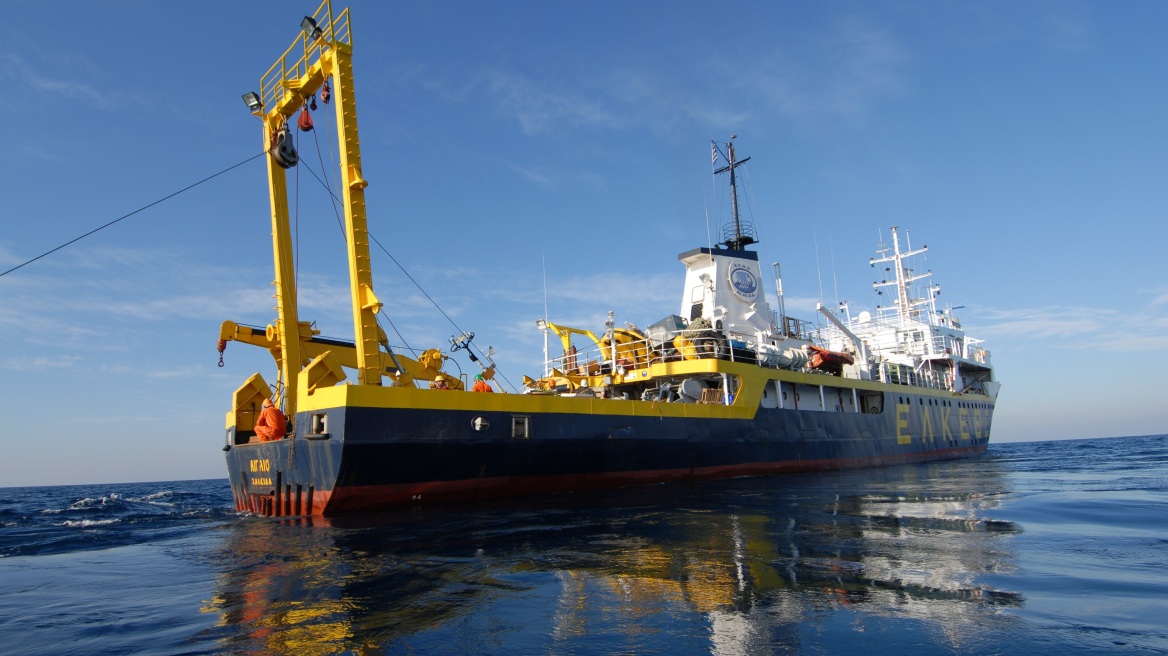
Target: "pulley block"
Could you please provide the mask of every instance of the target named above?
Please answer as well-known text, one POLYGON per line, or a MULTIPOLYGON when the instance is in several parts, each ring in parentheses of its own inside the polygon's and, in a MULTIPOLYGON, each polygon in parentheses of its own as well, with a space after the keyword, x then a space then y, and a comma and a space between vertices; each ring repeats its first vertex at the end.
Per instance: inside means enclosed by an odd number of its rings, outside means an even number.
POLYGON ((281 168, 288 169, 297 165, 299 160, 298 154, 295 147, 290 130, 289 130, 286 124, 276 133, 274 146, 270 152, 272 157, 281 168))

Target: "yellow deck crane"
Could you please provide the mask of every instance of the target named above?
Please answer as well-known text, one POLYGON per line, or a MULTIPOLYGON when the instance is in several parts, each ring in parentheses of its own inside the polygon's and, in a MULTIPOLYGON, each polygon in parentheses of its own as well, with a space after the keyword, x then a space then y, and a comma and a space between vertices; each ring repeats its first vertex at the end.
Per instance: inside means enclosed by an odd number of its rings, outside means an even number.
MULTIPOLYGON (((395 386, 412 386, 413 380, 434 380, 442 375, 451 389, 461 389, 464 383, 455 376, 443 376, 441 369, 447 357, 436 349, 427 350, 416 360, 391 352, 385 335, 375 319, 382 306, 373 289, 364 193, 367 183, 362 173, 352 70, 352 36, 348 8, 334 15, 330 0, 325 0, 312 16, 306 16, 301 24, 302 32, 260 79, 260 92, 244 94, 244 101, 263 124, 263 147, 271 154, 267 161, 272 226, 277 316, 275 323, 263 329, 225 321, 220 328, 219 347, 221 353, 229 340, 268 348, 278 367, 277 391, 285 414, 294 421, 299 401, 319 387, 335 385, 348 377, 342 368, 355 369, 357 386, 382 386, 384 376, 389 376, 395 386), (352 342, 322 338, 310 323, 299 321, 285 170, 298 164, 288 122, 317 92, 331 93, 337 124, 341 184, 355 336, 352 342)), ((251 427, 259 400, 271 394, 262 376, 256 373, 235 392, 232 411, 227 416, 228 425, 245 431, 251 427)))

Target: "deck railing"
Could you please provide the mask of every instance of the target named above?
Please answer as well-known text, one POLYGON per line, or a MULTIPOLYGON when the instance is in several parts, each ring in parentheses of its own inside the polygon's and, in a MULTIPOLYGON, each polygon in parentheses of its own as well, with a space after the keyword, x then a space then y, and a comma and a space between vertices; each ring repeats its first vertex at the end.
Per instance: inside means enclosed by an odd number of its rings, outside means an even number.
MULTIPOLYGON (((707 331, 683 332, 689 342, 680 349, 674 347, 672 340, 657 341, 646 339, 618 342, 614 350, 610 342, 603 347, 590 340, 578 346, 578 340, 573 341, 573 350, 550 358, 546 364, 548 372, 554 370, 565 376, 601 376, 614 373, 622 374, 658 363, 697 359, 714 359, 755 364, 760 363, 752 337, 743 334, 713 335, 707 331)), ((916 367, 885 361, 871 365, 870 378, 886 383, 942 390, 953 390, 953 372, 947 367, 933 368, 927 359, 916 367)), ((971 359, 981 362, 988 360, 988 351, 980 347, 969 347, 971 359)), ((918 343, 922 355, 928 354, 930 345, 934 355, 939 347, 924 341, 918 343)))
POLYGON ((929 389, 948 390, 952 389, 952 373, 948 370, 936 370, 923 366, 917 369, 907 365, 888 362, 881 362, 878 368, 878 380, 887 383, 929 388, 929 389))
MULTIPOLYGON (((694 331, 685 335, 690 343, 679 351, 674 347, 670 339, 660 343, 649 339, 619 342, 615 345, 615 361, 617 368, 626 371, 647 367, 653 364, 691 359, 705 359, 710 358, 734 361, 757 362, 753 349, 748 349, 746 337, 742 335, 731 335, 729 339, 711 336, 705 331, 694 331)), ((566 375, 604 375, 613 371, 614 351, 610 342, 603 347, 590 341, 580 347, 573 342, 574 350, 551 358, 546 362, 548 370, 555 369, 566 375)))
POLYGON ((260 96, 265 107, 270 108, 282 102, 286 94, 297 93, 299 82, 306 74, 309 68, 320 59, 322 48, 330 47, 330 44, 344 44, 351 45, 351 27, 348 7, 334 17, 330 0, 325 0, 312 16, 321 32, 321 39, 312 39, 306 34, 302 32, 271 67, 260 78, 260 96))

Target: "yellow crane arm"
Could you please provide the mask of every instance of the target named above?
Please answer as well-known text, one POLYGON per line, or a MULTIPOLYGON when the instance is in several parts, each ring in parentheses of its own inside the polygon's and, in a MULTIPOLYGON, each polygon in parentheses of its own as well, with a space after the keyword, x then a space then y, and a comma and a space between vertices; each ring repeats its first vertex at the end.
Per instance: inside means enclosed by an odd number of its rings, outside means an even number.
POLYGON ((578 334, 589 337, 599 348, 602 344, 602 339, 596 335, 591 331, 561 325, 548 322, 545 326, 559 337, 566 351, 570 345, 570 334, 578 334))
MULTIPOLYGON (((416 380, 432 381, 443 374, 442 367, 447 357, 437 349, 428 349, 416 360, 403 355, 379 352, 378 365, 381 371, 392 377, 398 386, 409 386, 416 380)), ((300 337, 301 367, 314 359, 327 353, 343 368, 358 369, 358 354, 353 342, 320 337, 319 331, 306 322, 300 322, 297 331, 300 337)), ((219 339, 223 341, 234 341, 267 349, 276 362, 280 362, 281 347, 279 334, 275 327, 270 325, 263 329, 256 327, 244 325, 228 320, 221 324, 219 339)), ((452 389, 463 389, 463 384, 458 378, 447 376, 447 385, 452 389)), ((384 345, 388 340, 382 339, 384 345)))

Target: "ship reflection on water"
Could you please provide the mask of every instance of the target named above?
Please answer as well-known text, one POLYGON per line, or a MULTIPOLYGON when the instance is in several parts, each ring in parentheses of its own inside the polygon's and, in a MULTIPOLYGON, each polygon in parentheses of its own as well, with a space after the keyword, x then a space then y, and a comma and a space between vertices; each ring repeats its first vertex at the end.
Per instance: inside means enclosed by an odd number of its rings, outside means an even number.
POLYGON ((990 517, 1007 484, 992 457, 969 460, 824 474, 630 490, 534 503, 498 504, 334 520, 277 521, 250 517, 228 527, 218 557, 216 594, 203 608, 220 620, 208 638, 234 653, 477 653, 507 651, 523 653, 704 652, 731 654, 795 650, 810 643, 844 646, 860 632, 872 647, 883 642, 904 652, 963 649, 982 632, 1007 630, 1009 616, 1000 610, 1024 604, 1021 595, 988 584, 1008 577, 1015 565, 1012 538, 1021 528, 990 517))

